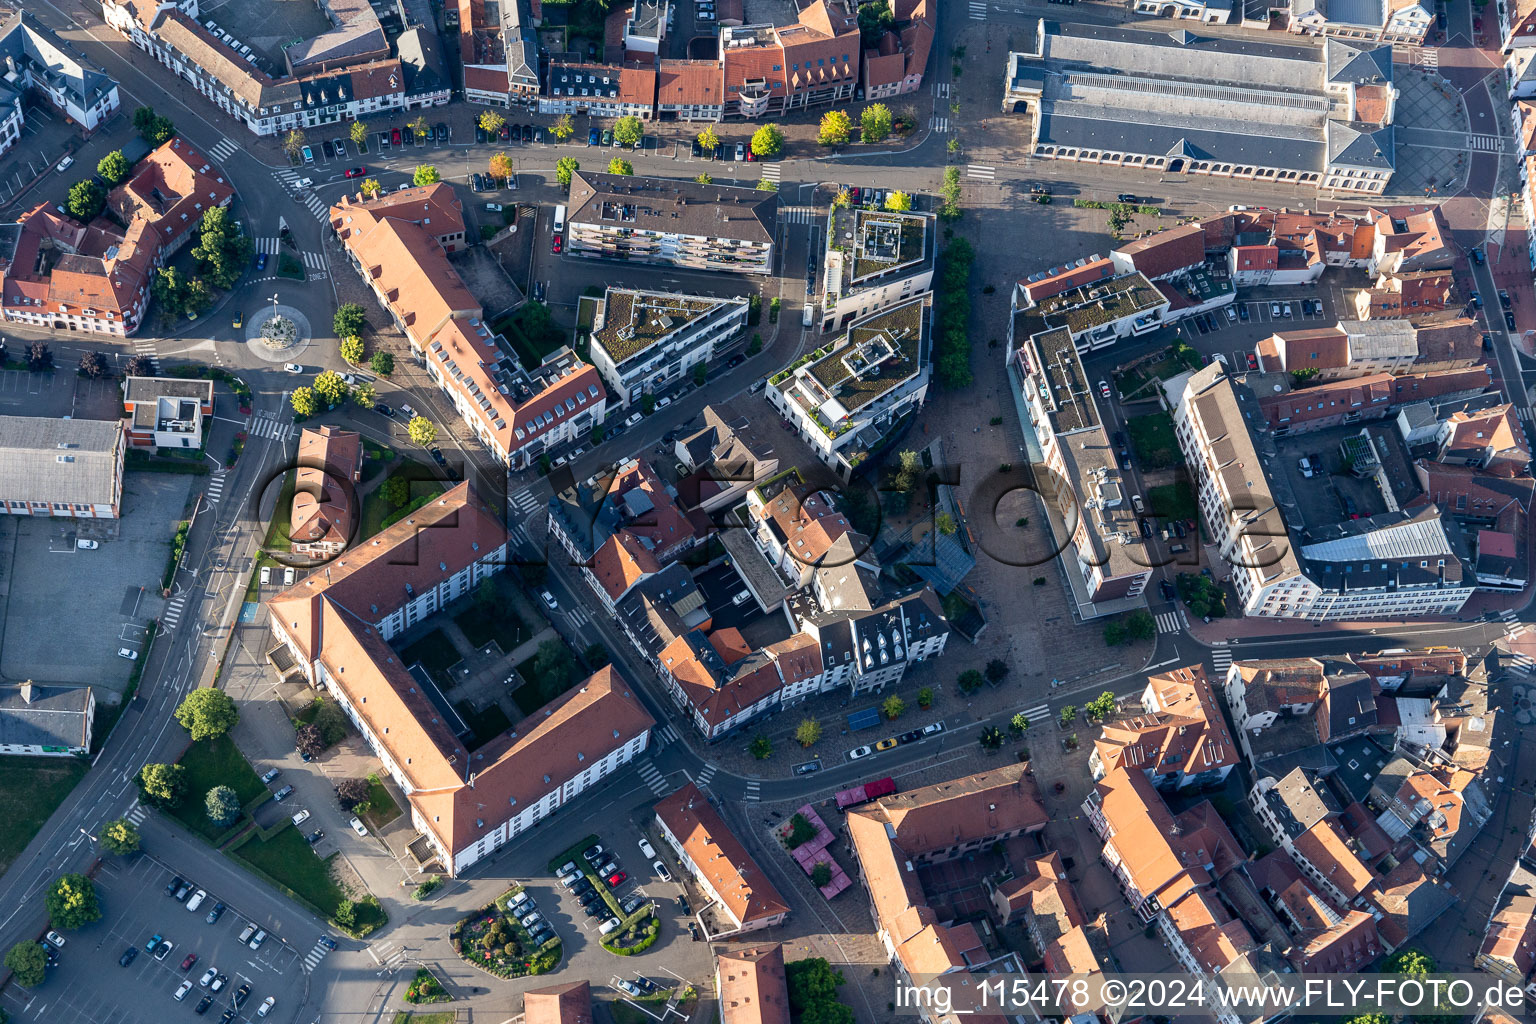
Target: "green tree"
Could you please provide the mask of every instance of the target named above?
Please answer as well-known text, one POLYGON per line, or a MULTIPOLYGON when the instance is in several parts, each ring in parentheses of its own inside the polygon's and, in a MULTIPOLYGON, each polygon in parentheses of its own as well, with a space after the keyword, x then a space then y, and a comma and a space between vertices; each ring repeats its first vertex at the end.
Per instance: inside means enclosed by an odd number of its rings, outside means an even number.
POLYGON ((293 410, 296 415, 307 418, 316 415, 320 410, 320 404, 313 388, 306 386, 300 386, 294 390, 290 397, 290 403, 293 410))
POLYGON ((1128 630, 1124 623, 1117 620, 1106 624, 1103 630, 1104 643, 1108 646, 1117 646, 1126 642, 1128 635, 1128 630))
POLYGON ((206 211, 200 223, 198 241, 192 251, 193 257, 199 261, 200 269, 217 288, 226 289, 232 286, 243 273, 250 260, 254 246, 252 241, 230 218, 228 208, 215 206, 206 211))
POLYGON ((608 165, 607 172, 614 175, 634 175, 633 167, 630 161, 624 158, 615 156, 611 159, 608 165))
POLYGON ((354 145, 361 150, 366 140, 368 133, 368 127, 362 122, 355 119, 349 127, 349 136, 354 145))
POLYGON ((706 363, 700 362, 694 365, 692 373, 693 381, 696 386, 702 386, 707 380, 708 369, 706 363))
POLYGON ((607 648, 598 642, 588 646, 583 653, 583 659, 595 670, 607 664, 611 661, 607 648))
POLYGON ((888 210, 900 212, 911 211, 912 201, 910 194, 902 191, 891 191, 886 197, 884 206, 888 210))
POLYGON ((1429 955, 1418 949, 1408 949, 1397 953, 1387 960, 1383 967, 1385 973, 1422 976, 1434 973, 1436 969, 1436 963, 1429 955))
POLYGON ((126 855, 140 850, 141 841, 140 834, 134 825, 125 819, 115 819, 102 826, 100 839, 103 849, 107 852, 118 855, 126 855))
POLYGON ((750 357, 755 355, 762 350, 763 344, 762 339, 760 334, 754 333, 753 337, 749 343, 745 354, 750 357))
POLYGON ((424 116, 419 115, 416 119, 410 122, 408 126, 415 138, 419 140, 424 140, 432 131, 431 127, 424 116))
POLYGON ((339 338, 344 338, 361 335, 366 323, 366 309, 359 303, 345 303, 338 307, 333 315, 333 331, 339 338))
POLYGON ((749 745, 749 751, 757 760, 765 760, 772 756, 773 748, 772 744, 768 737, 760 734, 755 736, 749 745))
POLYGON ((90 878, 83 874, 74 873, 60 876, 49 888, 45 896, 45 905, 51 922, 56 928, 76 929, 99 920, 102 914, 96 889, 90 878))
POLYGON ((1129 637, 1134 640, 1143 640, 1152 638, 1156 633, 1156 626, 1155 621, 1150 614, 1144 610, 1138 610, 1131 613, 1126 620, 1126 628, 1129 637))
POLYGON ((425 186, 434 184, 442 180, 436 167, 432 165, 420 165, 415 170, 413 176, 413 184, 417 186, 425 186))
POLYGON ((312 723, 319 731, 326 746, 332 746, 343 741, 347 736, 349 728, 349 720, 341 707, 332 701, 322 700, 312 723))
POLYGON ((241 812, 241 806, 237 793, 228 785, 218 785, 209 789, 205 797, 205 810, 210 821, 216 826, 227 827, 233 824, 241 812))
POLYGON ((816 719, 804 718, 798 725, 795 734, 796 741, 800 743, 802 747, 808 748, 816 744, 822 736, 822 726, 816 719))
POLYGON ((370 360, 370 368, 377 374, 384 377, 390 376, 394 368, 394 360, 391 353, 383 351, 375 351, 370 360))
POLYGON ((354 404, 363 409, 370 410, 377 405, 376 387, 369 383, 364 383, 353 389, 351 397, 354 404))
POLYGON ((477 123, 481 129, 494 138, 499 136, 501 129, 507 124, 506 117, 493 110, 486 110, 480 114, 477 123))
POLYGON ((1384 1014, 1363 1014, 1348 1019, 1343 1024, 1391 1024, 1391 1016, 1384 1014))
POLYGON ((156 114, 153 108, 145 106, 136 109, 133 118, 133 127, 148 144, 154 147, 161 146, 171 138, 176 132, 174 124, 170 119, 156 114))
POLYGON ((562 113, 557 119, 550 129, 557 140, 562 142, 571 137, 574 132, 571 115, 562 113))
POLYGON ((315 393, 329 405, 335 407, 346 401, 349 393, 349 387, 339 374, 334 371, 327 370, 319 374, 314 380, 313 387, 315 393))
POLYGON ((177 720, 189 733, 191 739, 195 742, 224 735, 236 724, 239 715, 237 706, 227 693, 215 687, 200 687, 191 691, 174 713, 177 720))
POLYGON ((984 684, 984 677, 981 671, 974 669, 968 669, 960 674, 957 680, 957 684, 963 693, 968 694, 977 690, 984 684))
POLYGON ((369 177, 364 180, 359 187, 360 191, 363 195, 371 198, 375 198, 382 193, 382 184, 375 178, 369 177))
POLYGON ((363 361, 365 354, 365 348, 361 337, 356 334, 342 336, 339 349, 341 357, 350 364, 355 365, 363 361))
POLYGON ((847 112, 840 110, 830 110, 821 117, 818 133, 818 143, 824 146, 842 145, 848 142, 853 130, 853 122, 847 112))
POLYGON ((1006 660, 994 658, 988 661, 984 671, 987 681, 994 683, 999 683, 1009 675, 1011 669, 1006 660))
POLYGON ((895 720, 902 716, 906 709, 906 702, 898 696, 893 694, 885 699, 882 705, 882 710, 887 720, 895 720))
POLYGON ((1116 698, 1114 693, 1110 691, 1104 691, 1096 698, 1088 702, 1085 706, 1085 710, 1095 719, 1104 720, 1114 713, 1116 705, 1116 698))
POLYGON ((924 686, 918 690, 916 697, 919 707, 926 709, 932 705, 934 697, 934 691, 932 687, 924 686))
POLYGON ((871 0, 871 2, 861 3, 858 8, 858 23, 861 35, 862 46, 866 49, 873 48, 878 42, 882 35, 894 25, 893 13, 887 0, 871 0))
POLYGON ((957 525, 954 519, 948 511, 940 511, 935 518, 935 526, 939 533, 946 536, 951 536, 955 534, 957 530, 957 525))
POLYGON ((295 734, 296 748, 302 753, 306 753, 313 757, 317 756, 326 749, 326 744, 318 728, 312 724, 305 724, 298 727, 295 734))
POLYGON ((721 142, 712 125, 706 125, 696 136, 697 142, 706 155, 712 154, 721 142))
POLYGON ((574 660, 565 644, 560 639, 550 639, 541 643, 535 656, 532 670, 542 699, 546 701, 552 700, 569 688, 575 668, 574 660))
POLYGON ((1010 729, 1017 734, 1021 734, 1027 731, 1029 727, 1029 718, 1022 712, 1014 714, 1010 721, 1010 729))
POLYGON ((903 493, 910 492, 917 486, 923 468, 920 454, 914 449, 906 449, 898 452, 898 464, 891 477, 891 484, 894 489, 903 493))
POLYGON ((83 180, 70 187, 66 203, 66 207, 70 215, 83 222, 88 222, 100 214, 105 205, 106 191, 93 180, 83 180))
POLYGON ((140 771, 137 780, 145 802, 162 807, 173 807, 179 804, 187 785, 185 768, 178 764, 149 763, 143 766, 140 771))
POLYGON ((893 116, 889 108, 884 103, 872 103, 861 112, 860 120, 862 131, 862 141, 867 142, 880 142, 889 137, 893 126, 893 116))
POLYGON ((97 173, 111 186, 116 186, 126 180, 129 175, 131 168, 121 150, 113 150, 99 160, 97 166, 97 173))
POLYGON ((410 486, 408 480, 401 476, 392 476, 384 481, 380 488, 381 495, 387 503, 393 507, 404 506, 410 499, 410 486))
POLYGON ((423 448, 430 445, 436 440, 437 434, 436 428, 431 421, 420 415, 416 415, 409 421, 407 429, 409 439, 423 448))
POLYGON ((4 956, 4 966, 13 972, 13 980, 19 985, 29 988, 39 985, 43 982, 46 974, 46 953, 38 941, 26 940, 11 947, 4 956))
POLYGON ((371 789, 367 779, 359 777, 347 777, 339 780, 336 786, 337 797, 342 806, 349 810, 355 811, 358 806, 364 804, 369 800, 371 789))
POLYGON ((767 178, 763 178, 756 183, 755 189, 759 191, 771 192, 775 192, 779 191, 779 183, 767 178))
POLYGON ((814 885, 818 888, 822 888, 829 884, 832 878, 832 872, 830 866, 824 861, 819 861, 813 866, 810 877, 814 885))
POLYGON ((212 304, 213 298, 211 289, 206 280, 199 276, 195 276, 187 281, 184 296, 184 311, 193 316, 200 314, 212 304))
POLYGON ((1062 728, 1067 728, 1071 726, 1075 720, 1078 710, 1077 706, 1071 705, 1067 705, 1060 709, 1059 717, 1059 721, 1062 728))
POLYGON ((1304 367, 1293 371, 1292 370, 1290 375, 1294 386, 1300 387, 1316 379, 1320 374, 1320 370, 1315 367, 1304 367))
POLYGON ((615 124, 613 130, 613 140, 619 146, 627 148, 633 148, 639 145, 644 135, 643 126, 639 118, 632 115, 627 115, 620 118, 615 124))
POLYGON ((750 145, 752 153, 760 157, 769 158, 779 155, 782 151, 785 139, 784 134, 777 124, 769 122, 763 125, 755 131, 751 138, 750 145))
POLYGON ((557 180, 561 187, 570 188, 573 174, 580 170, 579 161, 572 157, 562 157, 557 160, 556 173, 557 180))
POLYGON ((283 136, 282 147, 285 153, 292 160, 299 160, 306 143, 305 133, 297 128, 292 128, 283 136))
POLYGON ((984 750, 994 751, 1001 747, 1005 740, 1004 734, 994 726, 987 726, 982 731, 979 737, 979 744, 984 750))
POLYGON ((825 958, 808 958, 785 963, 785 975, 791 1012, 797 1016, 816 1004, 835 1000, 837 987, 843 984, 845 980, 841 971, 833 969, 825 958))
POLYGON ((713 180, 712 176, 706 172, 702 172, 696 176, 695 181, 701 184, 712 184, 713 180))

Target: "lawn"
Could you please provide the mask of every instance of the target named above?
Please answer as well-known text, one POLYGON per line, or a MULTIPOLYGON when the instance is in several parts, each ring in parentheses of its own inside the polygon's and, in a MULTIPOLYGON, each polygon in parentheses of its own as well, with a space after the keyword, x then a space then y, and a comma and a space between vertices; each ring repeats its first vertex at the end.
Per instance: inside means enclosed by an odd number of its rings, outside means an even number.
POLYGON ((0 819, 8 823, 0 831, 0 874, 7 869, 90 768, 89 762, 75 757, 50 757, 13 756, 0 758, 0 777, 7 781, 0 789, 0 819))
POLYGON ((295 486, 294 474, 290 472, 285 475, 273 512, 265 543, 265 549, 286 551, 291 549, 291 509, 295 486))
POLYGON ((338 904, 344 895, 332 877, 328 861, 319 859, 298 828, 285 827, 269 840, 253 839, 230 851, 229 855, 288 888, 329 917, 334 914, 338 904))
POLYGON ((369 810, 363 817, 375 832, 381 829, 390 822, 399 817, 401 813, 399 806, 395 803, 389 792, 376 775, 369 775, 368 779, 369 787, 369 810))
POLYGON ((1167 413, 1159 412, 1129 419, 1127 427, 1138 461, 1142 467, 1150 469, 1166 468, 1181 463, 1182 459, 1175 436, 1172 418, 1167 413))
POLYGON ((478 648, 495 641, 503 653, 511 652, 523 639, 532 635, 532 631, 526 629, 514 613, 499 600, 487 603, 476 600, 471 607, 454 617, 454 621, 460 628, 468 640, 478 648))
POLYGON ((402 663, 407 667, 419 662, 433 678, 446 675, 451 667, 462 660, 457 650, 442 629, 435 629, 399 651, 402 663))
POLYGON ((451 1011, 426 1013, 419 1013, 407 1011, 400 1011, 395 1014, 391 1024, 454 1024, 455 1018, 455 1013, 451 1011))
POLYGON ((483 745, 511 728, 511 723, 505 712, 494 702, 480 712, 474 712, 468 701, 455 706, 474 734, 476 747, 483 745))
POLYGON ((187 791, 179 806, 170 810, 170 814, 188 828, 211 842, 229 828, 215 825, 207 817, 204 800, 208 790, 219 784, 227 785, 235 790, 243 806, 269 792, 231 739, 226 735, 192 744, 179 762, 187 771, 187 791))
POLYGON ((1198 510, 1192 487, 1188 481, 1181 480, 1171 484, 1151 488, 1148 493, 1149 513, 1163 519, 1184 520, 1197 518, 1198 510))
POLYGON ((425 468, 413 462, 406 461, 391 472, 389 479, 400 478, 407 481, 411 498, 403 507, 392 504, 384 498, 384 489, 388 479, 363 496, 359 540, 367 539, 423 506, 442 493, 444 488, 425 468))

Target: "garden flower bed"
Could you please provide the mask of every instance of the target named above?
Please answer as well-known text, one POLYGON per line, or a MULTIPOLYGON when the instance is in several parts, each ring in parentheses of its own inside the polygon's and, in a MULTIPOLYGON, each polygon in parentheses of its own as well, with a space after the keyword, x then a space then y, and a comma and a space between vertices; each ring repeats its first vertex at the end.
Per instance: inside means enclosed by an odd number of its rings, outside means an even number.
POLYGON ((416 972, 404 996, 405 1001, 412 1004, 447 1002, 452 1001, 452 996, 447 993, 441 984, 427 968, 420 968, 416 972))
POLYGON ((526 930, 506 911, 507 901, 522 889, 518 885, 498 898, 494 903, 472 913, 457 923, 449 935, 456 953, 473 966, 500 977, 509 978, 544 974, 556 969, 563 954, 563 943, 557 936, 542 947, 535 947, 526 930))

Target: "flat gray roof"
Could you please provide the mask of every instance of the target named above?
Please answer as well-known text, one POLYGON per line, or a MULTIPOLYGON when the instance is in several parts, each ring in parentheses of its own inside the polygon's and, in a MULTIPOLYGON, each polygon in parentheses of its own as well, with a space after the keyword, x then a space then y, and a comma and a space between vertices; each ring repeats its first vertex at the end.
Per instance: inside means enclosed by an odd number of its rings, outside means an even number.
POLYGON ((70 420, 42 417, 0 416, 0 493, 6 500, 77 504, 111 504, 115 500, 120 468, 119 446, 122 429, 121 421, 70 420))

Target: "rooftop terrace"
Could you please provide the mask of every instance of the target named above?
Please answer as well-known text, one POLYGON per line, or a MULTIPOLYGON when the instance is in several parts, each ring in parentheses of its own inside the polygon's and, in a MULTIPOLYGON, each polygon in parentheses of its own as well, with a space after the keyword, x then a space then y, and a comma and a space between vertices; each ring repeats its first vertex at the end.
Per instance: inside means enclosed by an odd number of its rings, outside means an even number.
POLYGON ((850 326, 846 342, 807 367, 801 378, 827 419, 834 422, 856 411, 920 372, 927 359, 925 302, 922 296, 871 316, 850 326))
POLYGON ((616 365, 645 351, 674 333, 703 318, 726 300, 663 293, 610 289, 606 294, 602 310, 603 326, 592 334, 616 365))
POLYGON ((1144 275, 1138 272, 1109 280, 1083 285, 1050 297, 1034 306, 1020 311, 1015 330, 1027 337, 1058 327, 1067 327, 1075 338, 1094 329, 1160 306, 1168 300, 1144 275))

